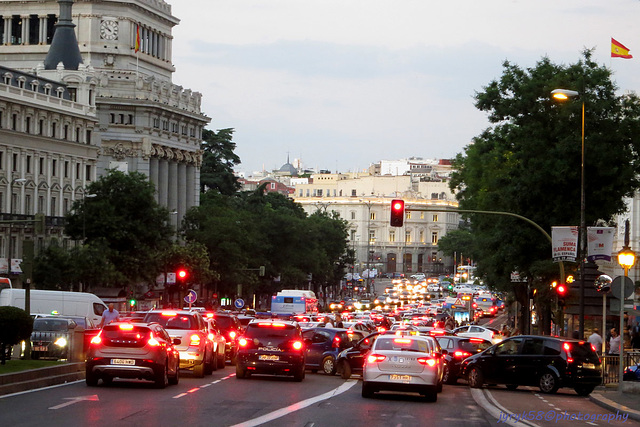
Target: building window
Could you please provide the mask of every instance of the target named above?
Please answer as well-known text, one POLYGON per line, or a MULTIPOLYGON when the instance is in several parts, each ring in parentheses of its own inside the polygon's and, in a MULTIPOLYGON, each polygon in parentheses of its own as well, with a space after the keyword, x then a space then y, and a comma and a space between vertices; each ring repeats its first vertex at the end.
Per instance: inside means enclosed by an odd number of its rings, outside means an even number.
POLYGON ((395 230, 390 230, 389 233, 389 242, 395 242, 396 240, 396 235, 395 230))
POLYGON ((18 155, 17 153, 13 153, 12 160, 12 171, 15 172, 18 170, 18 155))
MULTIPOLYGON (((64 178, 68 178, 69 176, 69 161, 65 161, 64 164, 64 178)), ((65 212, 66 214, 66 211, 65 212)))
POLYGON ((56 209, 56 205, 57 201, 56 197, 52 197, 51 200, 51 214, 52 216, 56 216, 57 211, 56 209))
POLYGON ((76 163, 76 166, 75 179, 81 179, 81 165, 80 163, 76 163))
POLYGON ((438 243, 438 232, 432 232, 431 235, 431 243, 435 245, 438 243))
POLYGON ((356 197, 357 195, 357 191, 356 189, 352 189, 351 195, 352 197, 356 197))
POLYGON ((68 133, 69 127, 66 123, 64 126, 64 134, 62 139, 67 140, 68 140, 68 133))
POLYGON ((31 164, 32 156, 28 156, 30 155, 26 156, 26 171, 27 173, 31 173, 31 164))
POLYGON ((69 200, 68 198, 64 198, 63 201, 63 215, 66 215, 68 212, 69 204, 69 200))
POLYGON ((411 243, 412 241, 412 236, 410 231, 405 231, 405 242, 407 243, 411 243))
POLYGON ((25 214, 28 215, 32 215, 32 211, 31 207, 32 199, 31 195, 27 194, 26 196, 25 194, 25 214))
MULTIPOLYGON (((4 168, 4 152, 0 151, 0 170, 3 170, 4 168)), ((0 205, 1 206, 2 206, 1 202, 0 205)))
POLYGON ((38 196, 38 213, 45 213, 45 200, 44 196, 40 195, 42 196, 38 196))
POLYGON ((58 123, 54 122, 52 124, 51 131, 52 129, 51 136, 52 138, 56 138, 57 124, 58 123))
POLYGON ((369 230, 369 241, 370 243, 374 243, 376 239, 375 234, 375 230, 369 230))
POLYGON ((352 230, 354 229, 350 230, 350 239, 351 241, 355 241, 356 237, 356 230, 352 230))
POLYGON ((92 144, 91 143, 92 131, 88 129, 86 131, 86 139, 85 143, 88 145, 92 144))
POLYGON ((370 220, 376 220, 376 213, 374 212, 370 212, 370 220))
POLYGON ((88 181, 92 180, 91 179, 91 165, 86 165, 85 172, 85 179, 88 181))
POLYGON ((407 220, 411 219, 411 212, 407 211, 405 211, 405 215, 407 220))
POLYGON ((79 127, 76 128, 75 137, 75 142, 80 142, 81 128, 79 127))
POLYGON ((419 233, 420 244, 421 243, 425 243, 425 241, 424 230, 420 230, 419 233))
POLYGON ((433 222, 438 222, 438 215, 436 214, 435 213, 432 217, 433 222))
POLYGON ((55 160, 54 158, 52 161, 52 171, 51 175, 54 176, 56 176, 57 162, 56 158, 55 160))
POLYGON ((356 218, 356 213, 357 212, 353 211, 351 213, 351 220, 355 220, 356 218))
POLYGON ((44 121, 45 120, 41 119, 39 121, 39 126, 38 133, 39 135, 43 135, 44 133, 44 121))
POLYGON ((276 189, 276 183, 271 183, 271 189, 274 190, 276 189))
POLYGON ((31 133, 31 117, 26 117, 26 127, 25 132, 27 133, 31 133))
POLYGON ((12 130, 17 131, 17 122, 18 116, 15 112, 12 116, 12 130))
POLYGON ((316 192, 316 196, 318 197, 322 197, 323 193, 323 190, 321 189, 317 189, 316 192))
POLYGON ((46 160, 42 157, 40 157, 39 160, 39 174, 42 175, 44 174, 44 160, 46 160))

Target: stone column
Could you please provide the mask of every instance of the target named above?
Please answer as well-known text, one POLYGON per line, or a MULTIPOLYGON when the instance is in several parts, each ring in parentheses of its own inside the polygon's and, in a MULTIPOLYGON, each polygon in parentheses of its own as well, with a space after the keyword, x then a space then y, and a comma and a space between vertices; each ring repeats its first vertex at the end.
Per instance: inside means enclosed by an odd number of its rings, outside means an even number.
POLYGON ((158 169, 159 165, 159 159, 156 157, 151 157, 149 161, 149 179, 151 183, 155 186, 155 199, 157 203, 159 200, 159 183, 158 181, 159 177, 159 173, 158 169))
POLYGON ((190 164, 186 166, 186 208, 188 209, 192 207, 197 205, 196 200, 196 195, 199 191, 198 186, 195 181, 195 176, 196 168, 194 164, 190 164))
POLYGON ((22 44, 25 45, 29 44, 30 23, 30 20, 28 15, 22 17, 22 31, 23 35, 22 40, 22 44))
POLYGON ((178 205, 178 164, 175 159, 169 162, 168 185, 168 202, 167 207, 170 212, 177 211, 178 205))
POLYGON ((181 221, 188 208, 187 195, 188 188, 187 187, 187 167, 186 163, 182 162, 178 164, 178 189, 180 189, 178 193, 178 225, 181 221))
POLYGON ((158 172, 158 201, 159 205, 166 207, 168 206, 168 188, 169 178, 168 163, 167 159, 161 158, 163 159, 159 159, 158 172))
POLYGON ((4 18, 4 44, 6 45, 10 45, 11 43, 12 31, 12 19, 10 16, 4 18))

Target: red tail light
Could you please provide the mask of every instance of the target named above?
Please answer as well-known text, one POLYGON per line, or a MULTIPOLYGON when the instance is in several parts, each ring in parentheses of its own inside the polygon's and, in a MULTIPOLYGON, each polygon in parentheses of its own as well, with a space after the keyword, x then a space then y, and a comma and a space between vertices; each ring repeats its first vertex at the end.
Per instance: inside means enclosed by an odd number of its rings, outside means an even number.
POLYGON ((367 357, 367 362, 373 364, 371 363, 375 363, 382 362, 384 359, 385 361, 386 356, 377 354, 372 354, 367 357))
POLYGON ((332 347, 335 348, 339 348, 340 346, 340 338, 341 337, 335 336, 332 343, 332 347))
POLYGON ((302 350, 303 346, 303 343, 300 341, 295 341, 292 343, 292 347, 296 350, 302 350))
POLYGON ((235 331, 231 331, 230 330, 229 335, 231 339, 235 339, 236 335, 237 335, 235 331))
POLYGON ((150 337, 148 341, 148 345, 153 346, 159 346, 160 344, 158 340, 154 337, 153 333, 150 333, 150 337))
POLYGON ((454 353, 454 357, 459 358, 466 358, 472 355, 471 354, 471 353, 463 351, 457 351, 455 352, 454 353))
POLYGON ((199 346, 200 344, 200 336, 196 334, 192 334, 190 338, 190 345, 193 346, 199 346))
POLYGON ((92 345, 97 345, 101 344, 102 339, 101 338, 102 329, 97 335, 92 338, 90 342, 91 342, 92 345))
POLYGON ((246 347, 248 343, 248 340, 244 338, 240 338, 238 342, 241 347, 246 347))
POLYGON ((416 360, 421 364, 426 365, 427 365, 431 367, 435 366, 437 362, 435 359, 426 357, 421 357, 416 360))

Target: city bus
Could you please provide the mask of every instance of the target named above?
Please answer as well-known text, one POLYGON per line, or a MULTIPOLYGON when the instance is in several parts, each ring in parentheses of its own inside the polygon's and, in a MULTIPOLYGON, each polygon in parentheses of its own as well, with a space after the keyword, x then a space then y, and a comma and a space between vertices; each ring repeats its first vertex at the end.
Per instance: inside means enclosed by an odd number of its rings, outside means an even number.
POLYGON ((283 290, 272 296, 271 307, 271 312, 277 314, 314 314, 318 312, 318 301, 314 292, 306 290, 283 290))

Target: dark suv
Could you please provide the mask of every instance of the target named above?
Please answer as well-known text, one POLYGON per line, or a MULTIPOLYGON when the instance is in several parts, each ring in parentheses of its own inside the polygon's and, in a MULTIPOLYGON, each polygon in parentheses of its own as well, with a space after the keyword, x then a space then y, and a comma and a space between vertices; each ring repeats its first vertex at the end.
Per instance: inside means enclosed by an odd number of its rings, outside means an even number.
POLYGON ((296 381, 302 381, 305 376, 305 348, 300 328, 296 322, 277 320, 256 320, 248 324, 244 333, 238 340, 238 346, 236 362, 236 379, 246 379, 252 374, 292 375, 296 381))
POLYGON ((492 342, 481 338, 440 335, 435 337, 443 350, 447 350, 444 356, 446 363, 443 375, 443 382, 447 384, 455 384, 460 376, 460 369, 462 361, 467 358, 486 349, 492 345, 492 342))
POLYGON ((226 339, 225 358, 230 361, 233 366, 236 362, 237 342, 238 337, 242 334, 244 328, 242 324, 238 319, 237 316, 231 313, 216 312, 212 315, 216 320, 218 327, 226 339))
POLYGON ((346 349, 354 346, 358 341, 364 337, 364 333, 340 328, 330 328, 318 327, 303 331, 302 335, 305 343, 306 351, 306 368, 311 370, 314 373, 321 369, 326 375, 335 375, 337 368, 336 361, 339 353, 346 349))
POLYGON ((462 373, 468 380, 471 387, 479 388, 485 383, 494 384, 505 384, 511 391, 521 385, 538 386, 543 393, 555 393, 559 387, 569 387, 574 389, 578 395, 584 396, 589 395, 602 380, 601 363, 595 351, 590 343, 573 339, 543 336, 514 336, 464 360, 461 367, 462 373))

